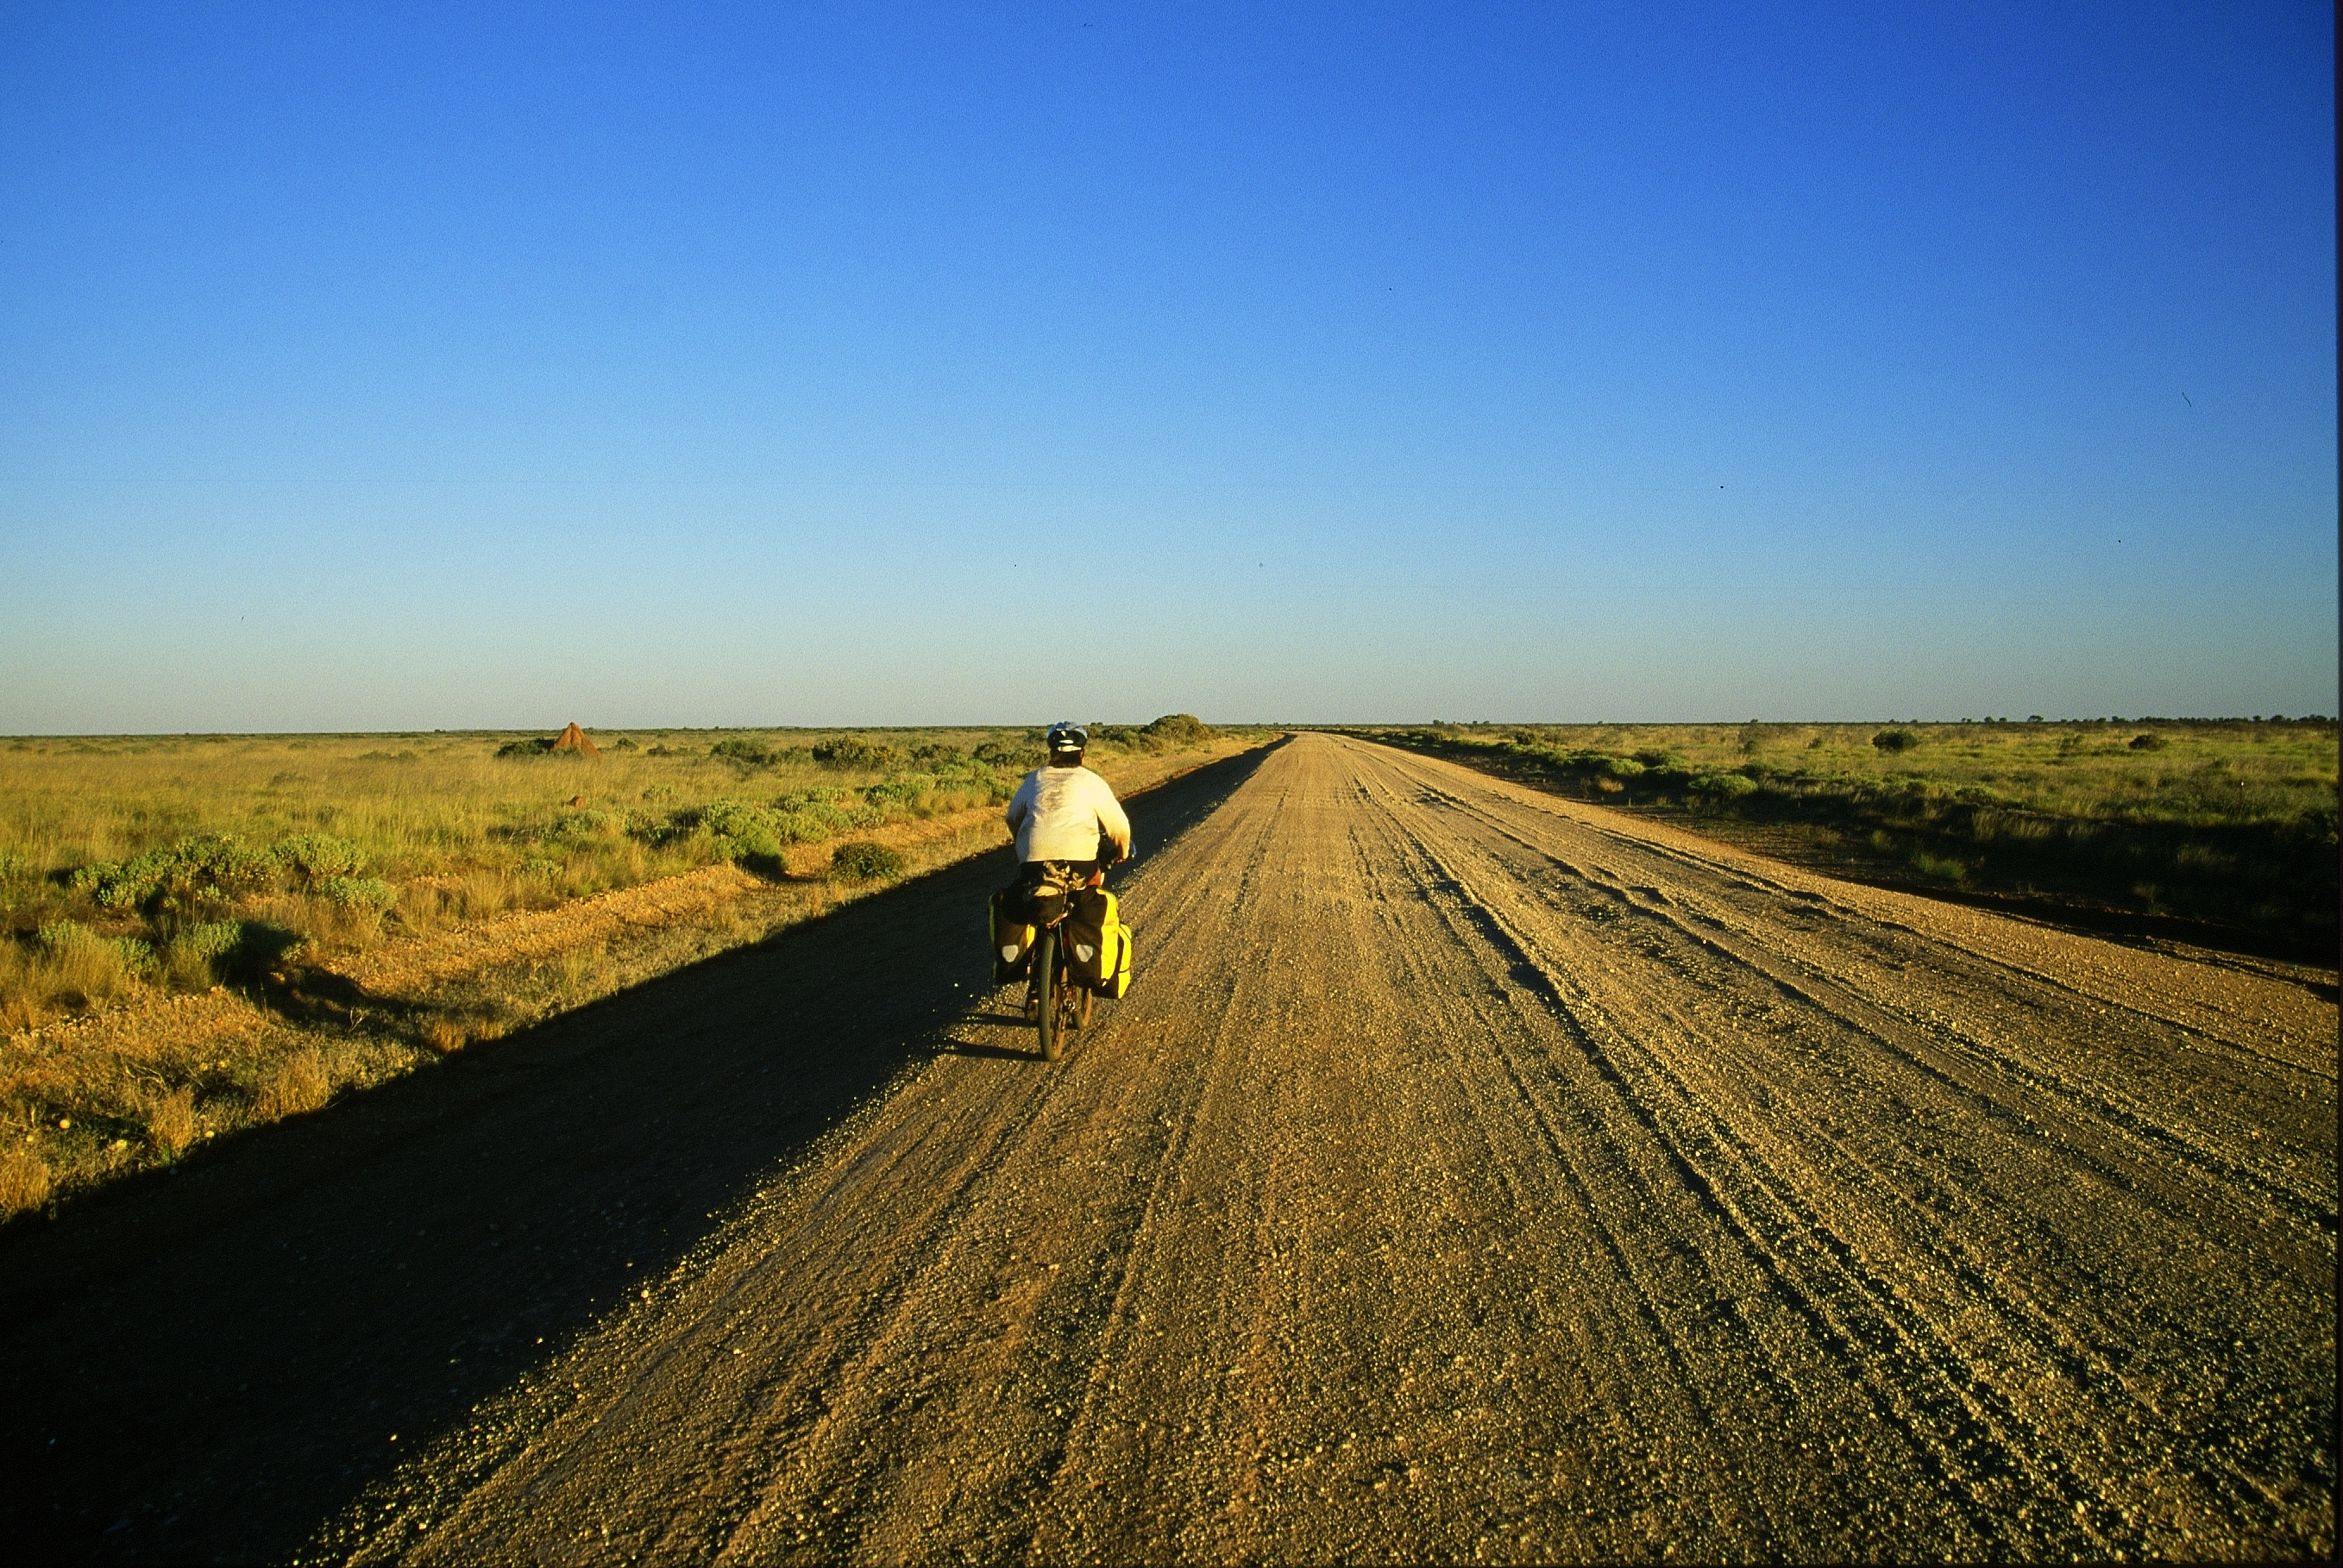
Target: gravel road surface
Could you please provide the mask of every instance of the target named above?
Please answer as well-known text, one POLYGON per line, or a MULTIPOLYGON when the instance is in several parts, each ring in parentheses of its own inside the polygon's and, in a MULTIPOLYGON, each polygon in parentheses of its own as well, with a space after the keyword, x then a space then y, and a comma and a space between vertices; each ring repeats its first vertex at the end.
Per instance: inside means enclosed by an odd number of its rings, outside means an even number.
MULTIPOLYGON (((121 1559, 194 1546, 284 1554, 307 1509, 307 1555, 376 1562, 1777 1559, 2329 1555, 2335 1548, 2338 1021, 2332 973, 2128 947, 1793 870, 1674 830, 1342 738, 1308 735, 1163 791, 1148 857, 1120 884, 1139 940, 1138 984, 1047 1067, 1008 994, 890 988, 887 959, 955 941, 954 974, 978 972, 966 903, 1001 868, 930 879, 748 958, 502 1052, 506 1071, 558 1059, 570 1072, 481 1087, 337 1134, 332 1167, 272 1222, 337 1271, 309 1307, 358 1314, 329 1333, 280 1311, 289 1345, 267 1393, 295 1435, 253 1436, 223 1407, 199 1456, 191 1405, 177 1455, 98 1483, 65 1469, 52 1543, 121 1559), (338 1210, 397 1179, 458 1237, 425 1259, 419 1327, 350 1302, 416 1210, 348 1237, 338 1210), (391 1384, 443 1355, 477 1363, 391 1442, 391 1384), (240 1444, 292 1478, 276 1503, 216 1479, 240 1444), (496 1129, 497 1197, 432 1176, 496 1129), (633 1134, 584 1135, 595 1119, 689 1121, 697 1157, 633 1134), (206 1502, 170 1536, 159 1499, 206 1464, 206 1502), (602 1259, 590 1278, 544 1260, 548 1243, 602 1259), (793 1009, 736 1038, 779 994, 793 1009)), ((103 1256, 19 1251, 57 1281, 37 1302, 53 1334, 120 1345, 123 1327, 69 1329, 103 1256)), ((126 1201, 113 1246, 197 1222, 185 1191, 126 1201)), ((9 1392, 56 1399, 68 1380, 17 1372, 9 1392)))

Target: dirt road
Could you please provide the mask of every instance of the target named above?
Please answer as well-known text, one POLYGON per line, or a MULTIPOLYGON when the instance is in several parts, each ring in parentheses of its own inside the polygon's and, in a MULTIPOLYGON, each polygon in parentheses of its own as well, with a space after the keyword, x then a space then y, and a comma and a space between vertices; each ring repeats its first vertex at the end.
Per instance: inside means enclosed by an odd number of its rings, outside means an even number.
MULTIPOLYGON (((1345 739, 1306 737, 1161 792, 1150 855, 1124 884, 1141 980, 1051 1068, 1001 995, 962 1010, 921 965, 990 867, 859 904, 817 931, 491 1053, 466 1094, 320 1128, 307 1185, 276 1151, 245 1181, 297 1187, 239 1254, 286 1282, 297 1244, 324 1260, 325 1289, 259 1326, 288 1341, 259 1409, 172 1407, 178 1450, 101 1482, 25 1441, 10 1459, 60 1488, 46 1541, 88 1556, 284 1553, 305 1510, 354 1495, 305 1552, 372 1561, 1784 1558, 2326 1554, 2335 1544, 2336 1012, 2332 975, 2180 959, 1808 876, 1673 831, 1345 739), (385 1271, 418 1212, 454 1235, 416 1246, 422 1297, 385 1271), (447 1358, 448 1402, 376 1408, 447 1358), (293 1477, 289 1499, 219 1481, 259 1463, 293 1477), (404 1180, 415 1206, 384 1221, 347 1211, 404 1180)), ((185 1185, 109 1211, 110 1239, 0 1252, 11 1344, 41 1328, 85 1359, 106 1345, 158 1375, 175 1352, 223 1389, 199 1349, 130 1343, 107 1261, 144 1237, 167 1259, 198 1221, 252 1221, 185 1185)), ((58 1401, 74 1380, 18 1366, 5 1392, 58 1401)), ((178 1283, 255 1302, 253 1289, 219 1266, 178 1283)))

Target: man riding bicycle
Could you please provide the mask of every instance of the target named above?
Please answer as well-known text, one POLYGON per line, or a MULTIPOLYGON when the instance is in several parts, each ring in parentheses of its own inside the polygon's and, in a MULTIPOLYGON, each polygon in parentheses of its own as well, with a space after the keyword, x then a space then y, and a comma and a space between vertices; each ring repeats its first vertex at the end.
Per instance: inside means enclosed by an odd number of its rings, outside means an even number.
POLYGON ((994 899, 996 923, 1006 903, 1011 926, 1025 933, 1002 942, 1003 927, 995 923, 996 980, 1005 980, 1022 967, 1027 972, 1026 1016, 1040 1024, 1044 1060, 1057 1060, 1065 1030, 1087 1025, 1092 991, 1110 984, 1109 995, 1120 997, 1128 982, 1129 931, 1114 920, 1114 900, 1101 890, 1105 867, 1130 856, 1131 832, 1127 816, 1104 779, 1082 766, 1088 733, 1075 723, 1061 722, 1047 731, 1048 762, 1025 777, 1005 810, 1021 864, 1017 883, 994 899), (1080 980, 1066 980, 1070 954, 1080 980), (1031 953, 1020 951, 1025 940, 1035 942, 1031 953))

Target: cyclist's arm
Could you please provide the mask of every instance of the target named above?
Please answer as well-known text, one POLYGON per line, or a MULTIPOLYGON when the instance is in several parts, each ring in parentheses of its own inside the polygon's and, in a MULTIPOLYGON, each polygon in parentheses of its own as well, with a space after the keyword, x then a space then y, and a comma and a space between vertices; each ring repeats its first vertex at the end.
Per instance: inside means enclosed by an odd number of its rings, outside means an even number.
POLYGON ((1118 860, 1130 859, 1132 848, 1131 825, 1125 811, 1101 779, 1096 789, 1096 808, 1101 833, 1113 844, 1118 860))

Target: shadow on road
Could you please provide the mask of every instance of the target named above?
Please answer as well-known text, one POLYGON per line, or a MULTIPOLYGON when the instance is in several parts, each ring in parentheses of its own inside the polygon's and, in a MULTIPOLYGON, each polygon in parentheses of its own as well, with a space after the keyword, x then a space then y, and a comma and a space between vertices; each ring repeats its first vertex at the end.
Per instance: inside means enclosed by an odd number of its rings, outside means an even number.
MULTIPOLYGON (((0 1558, 14 1562, 283 1559, 370 1479, 549 1355, 692 1247, 712 1221, 921 1052, 986 990, 983 900, 1013 869, 1004 849, 864 899, 754 948, 721 956, 229 1148, 0 1236, 0 1324, 9 1352, 0 1371, 0 1558)), ((1129 802, 1142 851, 1158 849, 1214 809, 1262 760, 1259 750, 1205 767, 1129 802)), ((1037 1061, 992 1051, 1008 1070, 1048 1070, 1037 1061)))

